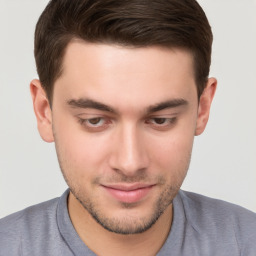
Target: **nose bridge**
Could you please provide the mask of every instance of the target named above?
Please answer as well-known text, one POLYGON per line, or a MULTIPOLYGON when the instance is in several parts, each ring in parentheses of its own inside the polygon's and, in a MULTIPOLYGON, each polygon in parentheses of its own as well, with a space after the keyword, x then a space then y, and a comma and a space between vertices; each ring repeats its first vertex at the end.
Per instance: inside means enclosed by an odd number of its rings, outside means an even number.
POLYGON ((142 170, 146 168, 148 163, 146 149, 144 146, 142 134, 139 128, 134 124, 123 124, 120 128, 117 135, 116 139, 115 152, 112 158, 112 167, 120 171, 127 176, 131 176, 138 171, 142 170))

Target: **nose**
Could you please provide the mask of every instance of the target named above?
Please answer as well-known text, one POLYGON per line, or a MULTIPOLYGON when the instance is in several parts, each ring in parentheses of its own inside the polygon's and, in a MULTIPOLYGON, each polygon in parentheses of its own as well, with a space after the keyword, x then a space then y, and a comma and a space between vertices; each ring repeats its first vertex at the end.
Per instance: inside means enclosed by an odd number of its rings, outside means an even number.
POLYGON ((148 168, 149 160, 147 153, 145 142, 143 140, 143 131, 140 131, 138 127, 130 125, 120 128, 118 132, 113 140, 113 149, 114 149, 110 158, 110 162, 111 168, 119 172, 128 177, 134 176, 138 173, 148 168))

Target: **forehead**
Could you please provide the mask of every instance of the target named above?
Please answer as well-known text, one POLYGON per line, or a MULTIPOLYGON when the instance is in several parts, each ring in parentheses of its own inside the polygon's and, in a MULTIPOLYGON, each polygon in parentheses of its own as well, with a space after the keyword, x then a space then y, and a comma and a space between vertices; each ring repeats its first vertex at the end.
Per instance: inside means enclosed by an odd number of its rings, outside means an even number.
POLYGON ((110 44, 97 44, 89 43, 77 40, 70 43, 67 47, 63 62, 63 71, 61 77, 56 81, 54 93, 67 98, 74 98, 89 97, 101 101, 114 100, 128 103, 132 98, 140 102, 142 98, 146 99, 150 102, 158 98, 160 102, 169 95, 169 98, 184 97, 192 93, 196 95, 196 88, 194 76, 193 61, 192 55, 187 51, 179 49, 172 49, 155 46, 136 48, 110 44), (118 97, 114 99, 113 96, 118 97))
MULTIPOLYGON (((78 59, 85 64, 89 63, 98 67, 102 67, 103 66, 113 68, 116 63, 116 68, 129 67, 129 70, 133 71, 132 67, 137 70, 137 65, 143 66, 146 68, 157 68, 157 66, 168 64, 165 68, 173 69, 177 69, 182 66, 184 68, 188 67, 187 71, 193 72, 193 54, 188 50, 174 47, 170 48, 161 46, 150 46, 144 47, 128 46, 124 46, 116 44, 109 44, 91 43, 78 39, 73 39, 67 46, 64 57, 63 64, 64 70, 68 71, 72 66, 75 67, 78 59), (179 60, 179 65, 173 61, 174 59, 179 60), (148 60, 155 61, 153 62, 148 62, 148 60)), ((168 69, 163 69, 164 71, 168 69)))

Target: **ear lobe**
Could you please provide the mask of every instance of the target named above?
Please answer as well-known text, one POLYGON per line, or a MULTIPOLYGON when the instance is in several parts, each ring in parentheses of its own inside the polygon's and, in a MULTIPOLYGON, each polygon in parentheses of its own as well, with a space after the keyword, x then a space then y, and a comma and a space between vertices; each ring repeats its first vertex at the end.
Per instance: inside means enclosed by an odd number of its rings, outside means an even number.
POLYGON ((198 114, 196 127, 195 134, 196 136, 201 134, 204 131, 208 121, 210 112, 211 104, 216 90, 217 84, 217 80, 214 78, 209 78, 207 84, 207 85, 202 94, 200 98, 198 110, 198 114))
POLYGON ((36 79, 30 83, 30 90, 32 98, 35 115, 36 115, 37 123, 38 130, 42 139, 47 142, 53 142, 54 140, 52 128, 52 113, 48 99, 44 90, 41 85, 40 81, 36 79))

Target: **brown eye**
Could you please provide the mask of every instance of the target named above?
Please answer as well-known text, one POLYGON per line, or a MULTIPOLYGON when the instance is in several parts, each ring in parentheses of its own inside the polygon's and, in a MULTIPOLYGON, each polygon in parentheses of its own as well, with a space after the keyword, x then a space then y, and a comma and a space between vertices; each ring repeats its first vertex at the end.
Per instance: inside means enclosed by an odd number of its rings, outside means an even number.
POLYGON ((175 123, 177 119, 176 117, 166 118, 168 117, 153 117, 148 119, 144 122, 149 125, 154 129, 161 131, 165 131, 172 128, 175 123))
POLYGON ((166 122, 166 118, 155 118, 153 119, 155 124, 159 124, 160 125, 165 123, 166 122))
POLYGON ((82 128, 88 131, 89 132, 100 132, 108 129, 113 124, 113 120, 109 118, 100 116, 96 116, 91 118, 86 119, 82 118, 78 118, 78 122, 81 124, 82 128))
POLYGON ((88 122, 93 125, 95 125, 99 124, 102 119, 103 118, 91 118, 93 119, 89 119, 88 122))

